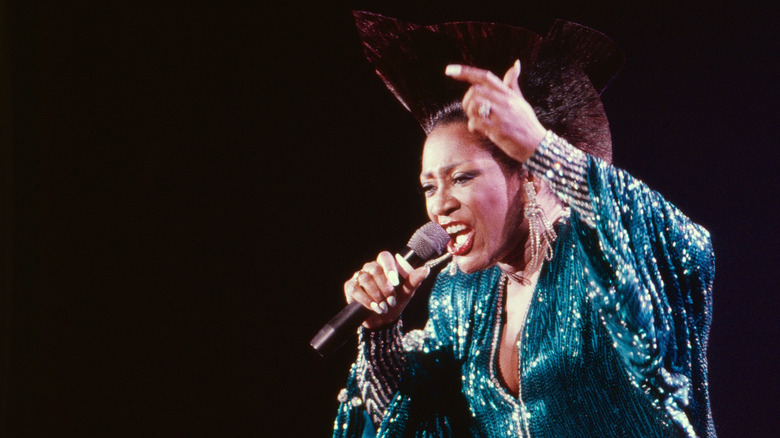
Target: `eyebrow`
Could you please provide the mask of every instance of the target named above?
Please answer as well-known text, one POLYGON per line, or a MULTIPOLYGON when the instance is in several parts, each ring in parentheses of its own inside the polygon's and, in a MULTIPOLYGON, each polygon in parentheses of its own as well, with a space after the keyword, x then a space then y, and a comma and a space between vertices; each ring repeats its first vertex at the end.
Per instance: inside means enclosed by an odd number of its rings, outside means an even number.
MULTIPOLYGON (((463 164, 468 163, 468 161, 461 161, 461 162, 448 165, 438 169, 438 172, 447 173, 448 173, 453 169, 463 164)), ((420 178, 430 178, 433 173, 432 171, 428 171, 420 174, 420 178)))
MULTIPOLYGON (((453 169, 466 163, 468 163, 468 161, 462 161, 464 162, 460 162, 445 166, 445 167, 439 169, 438 171, 444 173, 448 173, 453 169)), ((426 171, 428 172, 421 173, 420 177, 423 178, 429 178, 434 173, 431 171, 426 171)))

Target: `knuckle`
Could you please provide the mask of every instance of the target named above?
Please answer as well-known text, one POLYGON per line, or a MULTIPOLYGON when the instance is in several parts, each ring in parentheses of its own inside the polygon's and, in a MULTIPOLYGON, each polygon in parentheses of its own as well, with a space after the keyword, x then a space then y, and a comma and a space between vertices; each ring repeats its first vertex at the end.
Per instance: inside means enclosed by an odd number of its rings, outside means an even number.
POLYGON ((381 266, 377 263, 373 263, 365 270, 369 273, 374 276, 375 276, 379 275, 383 273, 383 270, 381 266))
POLYGON ((347 291, 346 295, 347 299, 348 302, 357 301, 362 303, 364 300, 360 293, 359 293, 354 290, 350 290, 352 291, 347 291))
POLYGON ((363 284, 359 284, 361 285, 355 285, 352 289, 352 291, 353 295, 358 296, 366 296, 370 294, 368 285, 363 284))

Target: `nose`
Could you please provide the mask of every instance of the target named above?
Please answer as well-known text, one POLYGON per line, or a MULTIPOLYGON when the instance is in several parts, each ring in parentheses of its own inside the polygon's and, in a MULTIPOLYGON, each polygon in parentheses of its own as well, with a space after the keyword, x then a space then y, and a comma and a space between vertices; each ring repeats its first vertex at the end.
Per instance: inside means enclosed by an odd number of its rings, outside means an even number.
POLYGON ((428 207, 429 213, 433 216, 447 216, 459 208, 460 204, 456 197, 452 195, 450 188, 442 188, 428 199, 428 207))

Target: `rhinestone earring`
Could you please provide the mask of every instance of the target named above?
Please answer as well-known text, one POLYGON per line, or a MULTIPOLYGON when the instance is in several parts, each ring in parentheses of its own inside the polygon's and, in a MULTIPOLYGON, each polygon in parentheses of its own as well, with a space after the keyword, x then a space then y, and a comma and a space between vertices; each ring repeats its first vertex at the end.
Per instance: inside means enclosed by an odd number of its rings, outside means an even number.
POLYGON ((524 271, 530 273, 535 272, 541 265, 544 260, 551 260, 553 253, 552 244, 555 240, 557 236, 545 214, 537 200, 537 195, 535 187, 532 181, 525 181, 524 186, 526 194, 526 202, 524 212, 529 224, 529 237, 531 248, 531 259, 524 271))

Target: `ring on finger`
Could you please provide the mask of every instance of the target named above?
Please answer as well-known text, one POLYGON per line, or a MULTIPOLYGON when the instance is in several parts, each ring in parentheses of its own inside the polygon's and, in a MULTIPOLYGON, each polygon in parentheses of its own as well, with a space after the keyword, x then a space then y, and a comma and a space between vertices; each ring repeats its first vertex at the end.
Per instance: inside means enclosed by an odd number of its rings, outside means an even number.
POLYGON ((489 118, 491 111, 491 105, 490 101, 486 100, 481 103, 478 108, 478 114, 482 117, 486 119, 489 118))
POLYGON ((360 283, 360 278, 361 274, 367 274, 367 272, 362 270, 359 270, 353 277, 355 281, 355 289, 359 288, 363 288, 363 287, 360 283))

